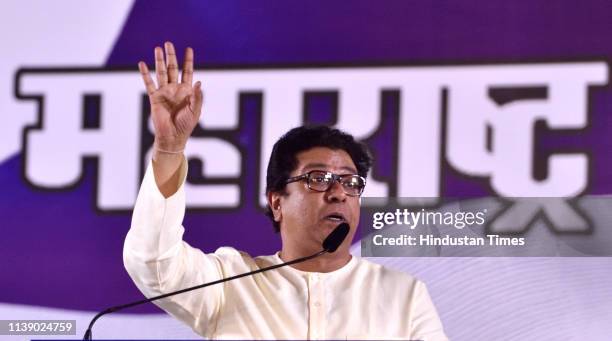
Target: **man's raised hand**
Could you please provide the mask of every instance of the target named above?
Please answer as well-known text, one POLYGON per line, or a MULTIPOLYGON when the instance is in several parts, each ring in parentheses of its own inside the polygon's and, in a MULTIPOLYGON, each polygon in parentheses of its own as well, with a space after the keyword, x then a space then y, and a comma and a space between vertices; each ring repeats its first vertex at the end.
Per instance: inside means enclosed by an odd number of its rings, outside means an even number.
POLYGON ((174 46, 167 41, 164 45, 165 55, 161 47, 155 47, 155 70, 157 81, 157 87, 152 79, 147 64, 141 61, 138 65, 150 100, 151 114, 155 131, 155 144, 153 154, 153 171, 156 183, 163 196, 167 198, 177 191, 181 183, 180 170, 184 160, 183 153, 188 139, 199 120, 202 108, 203 96, 199 80, 193 87, 193 66, 194 54, 191 48, 186 48, 182 75, 179 83, 179 70, 174 46))
POLYGON ((152 79, 147 66, 145 62, 139 61, 138 66, 150 100, 151 114, 155 130, 155 144, 156 152, 181 153, 184 149, 187 141, 198 121, 202 110, 203 96, 199 80, 193 87, 193 66, 194 54, 191 48, 186 48, 182 75, 179 83, 179 70, 175 50, 172 43, 167 42, 164 44, 165 54, 161 47, 155 47, 155 70, 157 81, 157 87, 152 79))

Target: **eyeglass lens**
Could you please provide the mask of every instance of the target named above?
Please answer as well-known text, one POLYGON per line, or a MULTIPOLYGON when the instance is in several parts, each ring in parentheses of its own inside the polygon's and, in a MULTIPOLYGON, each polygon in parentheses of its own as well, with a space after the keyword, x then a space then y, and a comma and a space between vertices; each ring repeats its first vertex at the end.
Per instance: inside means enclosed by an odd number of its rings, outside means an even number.
MULTIPOLYGON (((309 173, 308 183, 310 188, 317 191, 327 191, 332 185, 335 179, 335 175, 329 172, 324 172, 314 171, 309 173)), ((362 178, 357 175, 345 175, 340 177, 340 182, 342 186, 345 193, 349 195, 360 195, 363 189, 364 185, 362 178)))

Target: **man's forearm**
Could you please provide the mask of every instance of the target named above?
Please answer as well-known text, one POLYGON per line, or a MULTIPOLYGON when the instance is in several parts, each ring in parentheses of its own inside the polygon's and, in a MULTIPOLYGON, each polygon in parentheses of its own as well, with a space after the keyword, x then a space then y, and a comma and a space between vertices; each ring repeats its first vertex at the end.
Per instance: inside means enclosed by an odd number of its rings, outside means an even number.
POLYGON ((184 154, 174 154, 162 152, 155 150, 154 152, 152 165, 156 184, 163 196, 167 198, 176 193, 181 183, 180 175, 181 167, 184 158, 184 154))

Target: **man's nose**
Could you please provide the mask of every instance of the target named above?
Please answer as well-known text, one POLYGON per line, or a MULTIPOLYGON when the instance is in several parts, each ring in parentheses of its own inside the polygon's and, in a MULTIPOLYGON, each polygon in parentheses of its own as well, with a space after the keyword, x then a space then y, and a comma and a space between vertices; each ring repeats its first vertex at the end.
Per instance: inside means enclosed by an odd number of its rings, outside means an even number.
POLYGON ((343 202, 345 201, 347 196, 342 186, 339 182, 340 181, 334 181, 330 187, 326 192, 325 195, 327 200, 331 202, 343 202))

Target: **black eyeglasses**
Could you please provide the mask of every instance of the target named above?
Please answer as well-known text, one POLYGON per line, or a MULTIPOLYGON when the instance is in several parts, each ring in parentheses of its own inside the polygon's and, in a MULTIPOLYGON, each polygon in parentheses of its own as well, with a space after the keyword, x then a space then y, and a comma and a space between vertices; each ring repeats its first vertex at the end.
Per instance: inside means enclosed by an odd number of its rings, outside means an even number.
POLYGON ((355 174, 348 174, 338 175, 330 172, 318 170, 314 170, 304 174, 289 178, 286 182, 286 184, 306 179, 307 185, 309 189, 320 192, 324 192, 330 189, 334 182, 339 182, 342 186, 344 193, 350 196, 360 196, 365 188, 366 182, 365 178, 355 174))

